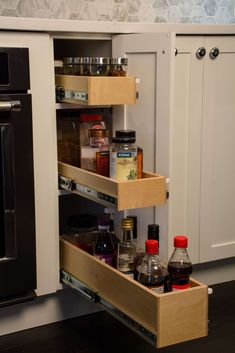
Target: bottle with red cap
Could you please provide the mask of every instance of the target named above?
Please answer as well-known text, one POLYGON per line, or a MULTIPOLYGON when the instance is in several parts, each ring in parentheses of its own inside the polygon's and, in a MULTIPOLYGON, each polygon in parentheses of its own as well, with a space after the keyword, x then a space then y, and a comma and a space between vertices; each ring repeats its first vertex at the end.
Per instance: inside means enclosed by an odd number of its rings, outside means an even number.
POLYGON ((155 292, 159 294, 164 292, 164 278, 161 264, 160 263, 158 253, 158 241, 156 240, 146 240, 145 243, 146 251, 145 255, 142 260, 141 264, 139 268, 138 281, 139 282, 144 285, 151 289, 155 292))
POLYGON ((174 246, 175 248, 169 260, 168 265, 168 270, 170 277, 171 291, 183 290, 189 288, 189 284, 190 276, 192 272, 192 263, 187 252, 188 240, 187 236, 174 236, 174 246))

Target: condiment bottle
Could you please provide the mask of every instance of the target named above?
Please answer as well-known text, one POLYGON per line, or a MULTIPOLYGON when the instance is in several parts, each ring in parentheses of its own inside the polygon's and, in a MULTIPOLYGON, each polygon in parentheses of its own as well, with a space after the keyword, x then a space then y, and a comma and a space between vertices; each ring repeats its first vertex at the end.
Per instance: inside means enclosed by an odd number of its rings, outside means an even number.
MULTIPOLYGON (((149 224, 148 227, 148 235, 147 233, 148 240, 157 240, 159 246, 159 225, 157 224, 149 224)), ((136 254, 136 256, 134 260, 134 279, 137 280, 138 280, 139 270, 141 263, 145 254, 146 253, 142 250, 136 254)))
POLYGON ((188 238, 185 236, 174 236, 174 246, 175 248, 169 260, 168 265, 168 270, 170 278, 170 282, 172 291, 182 290, 189 288, 190 284, 189 285, 190 276, 192 272, 192 263, 189 257, 187 250, 188 242, 188 238))
POLYGON ((136 253, 136 245, 133 241, 133 219, 129 218, 123 218, 122 221, 122 239, 120 243, 119 241, 118 248, 117 269, 123 273, 124 274, 129 276, 133 279, 134 264, 134 260, 136 253))
POLYGON ((159 294, 164 292, 164 279, 162 269, 158 255, 158 241, 156 240, 146 240, 145 244, 146 248, 146 252, 144 257, 143 258, 139 269, 138 282, 139 282, 144 285, 153 290, 154 292, 159 294))
POLYGON ((115 179, 124 181, 129 180, 135 180, 137 177, 137 148, 135 144, 136 139, 135 136, 135 131, 131 130, 116 130, 116 137, 113 137, 112 140, 113 143, 110 149, 110 177, 115 179))
POLYGON ((113 266, 114 262, 114 251, 115 251, 114 247, 109 231, 109 226, 107 221, 105 220, 104 220, 99 222, 98 227, 98 233, 96 242, 94 248, 94 256, 98 258, 108 264, 112 266, 113 266))

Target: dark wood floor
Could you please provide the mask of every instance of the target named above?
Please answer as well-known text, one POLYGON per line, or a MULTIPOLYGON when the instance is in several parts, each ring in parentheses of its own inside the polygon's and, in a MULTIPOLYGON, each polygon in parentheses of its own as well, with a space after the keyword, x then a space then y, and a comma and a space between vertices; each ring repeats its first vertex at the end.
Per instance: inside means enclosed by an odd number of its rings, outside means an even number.
MULTIPOLYGON (((157 351, 154 347, 108 314, 104 312, 98 313, 64 321, 57 323, 0 337, 0 353, 152 353, 157 351)), ((208 337, 157 350, 160 353, 235 353, 235 281, 222 284, 212 286, 214 292, 209 297, 209 333, 208 337)))

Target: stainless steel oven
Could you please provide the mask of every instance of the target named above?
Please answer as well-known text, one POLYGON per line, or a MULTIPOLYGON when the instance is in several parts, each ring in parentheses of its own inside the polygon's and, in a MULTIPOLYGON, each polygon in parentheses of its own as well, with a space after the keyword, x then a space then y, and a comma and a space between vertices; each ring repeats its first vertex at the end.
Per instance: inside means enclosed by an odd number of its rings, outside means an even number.
POLYGON ((27 48, 0 48, 0 306, 6 305, 34 298, 36 285, 36 266, 34 188, 33 154, 32 119, 31 96, 28 92, 30 87, 29 66, 29 54, 27 48))

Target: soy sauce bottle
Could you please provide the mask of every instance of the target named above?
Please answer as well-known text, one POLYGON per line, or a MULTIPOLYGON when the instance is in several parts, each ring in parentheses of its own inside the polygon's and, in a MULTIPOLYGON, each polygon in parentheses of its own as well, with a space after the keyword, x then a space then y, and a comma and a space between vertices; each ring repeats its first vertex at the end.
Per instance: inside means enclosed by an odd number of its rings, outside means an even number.
POLYGON ((156 240, 146 240, 145 244, 146 250, 145 255, 142 260, 141 264, 139 268, 138 281, 139 282, 150 289, 159 294, 164 292, 164 279, 162 269, 158 255, 158 241, 156 240))
POLYGON ((192 272, 192 263, 189 257, 187 250, 188 242, 188 238, 185 236, 174 236, 174 246, 175 248, 172 255, 169 260, 168 265, 168 270, 170 278, 170 285, 172 291, 176 291, 183 290, 189 288, 190 284, 189 285, 190 276, 192 272))

